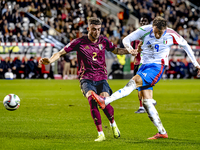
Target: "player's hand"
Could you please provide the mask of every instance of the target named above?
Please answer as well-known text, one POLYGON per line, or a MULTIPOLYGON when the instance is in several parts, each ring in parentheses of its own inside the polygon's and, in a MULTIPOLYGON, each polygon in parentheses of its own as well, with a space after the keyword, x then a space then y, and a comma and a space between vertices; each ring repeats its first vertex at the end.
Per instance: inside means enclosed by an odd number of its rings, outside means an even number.
POLYGON ((197 76, 200 76, 200 66, 195 67, 198 69, 197 74, 197 76))
POLYGON ((50 62, 51 61, 47 58, 41 58, 39 61, 39 65, 44 64, 44 65, 48 65, 50 62))
POLYGON ((136 56, 138 53, 137 49, 133 49, 128 52, 134 56, 136 56))

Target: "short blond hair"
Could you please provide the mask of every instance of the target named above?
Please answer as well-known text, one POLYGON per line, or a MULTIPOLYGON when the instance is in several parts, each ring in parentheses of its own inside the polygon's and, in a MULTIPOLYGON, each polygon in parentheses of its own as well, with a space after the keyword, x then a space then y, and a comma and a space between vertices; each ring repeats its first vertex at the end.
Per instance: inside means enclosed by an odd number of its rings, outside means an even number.
POLYGON ((92 24, 97 25, 101 25, 102 23, 100 19, 95 17, 92 17, 88 19, 88 26, 92 24))

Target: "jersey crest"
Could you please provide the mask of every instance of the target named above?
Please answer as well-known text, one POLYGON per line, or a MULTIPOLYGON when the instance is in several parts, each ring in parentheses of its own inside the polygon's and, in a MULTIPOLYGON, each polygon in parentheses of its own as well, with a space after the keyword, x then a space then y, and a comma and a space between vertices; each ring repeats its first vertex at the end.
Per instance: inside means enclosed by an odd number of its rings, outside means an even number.
POLYGON ((165 38, 163 38, 163 44, 167 44, 167 39, 165 38))
POLYGON ((103 48, 102 44, 99 44, 99 49, 102 50, 103 48))

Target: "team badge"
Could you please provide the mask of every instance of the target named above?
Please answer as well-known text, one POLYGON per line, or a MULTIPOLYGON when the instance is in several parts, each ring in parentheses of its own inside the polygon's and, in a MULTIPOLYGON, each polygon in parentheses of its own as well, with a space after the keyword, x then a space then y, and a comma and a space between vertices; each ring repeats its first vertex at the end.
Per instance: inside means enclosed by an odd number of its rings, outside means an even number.
POLYGON ((165 38, 163 38, 163 44, 167 44, 167 39, 165 38))
POLYGON ((102 44, 99 44, 99 49, 102 50, 103 48, 102 44))

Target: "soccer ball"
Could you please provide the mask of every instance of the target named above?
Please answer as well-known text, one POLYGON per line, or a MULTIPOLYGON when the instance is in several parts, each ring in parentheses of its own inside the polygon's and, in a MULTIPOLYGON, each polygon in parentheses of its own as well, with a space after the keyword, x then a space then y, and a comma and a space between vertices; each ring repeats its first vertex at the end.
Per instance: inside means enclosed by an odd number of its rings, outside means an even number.
POLYGON ((20 104, 20 100, 18 96, 14 94, 9 94, 5 96, 3 101, 4 107, 8 110, 13 111, 19 108, 20 104))

